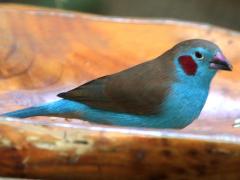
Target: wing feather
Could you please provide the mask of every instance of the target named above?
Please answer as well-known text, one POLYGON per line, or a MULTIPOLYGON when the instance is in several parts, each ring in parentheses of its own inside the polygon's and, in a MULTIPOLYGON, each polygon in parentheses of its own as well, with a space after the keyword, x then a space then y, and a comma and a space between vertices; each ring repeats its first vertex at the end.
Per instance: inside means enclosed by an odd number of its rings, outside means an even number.
POLYGON ((91 107, 108 111, 124 113, 137 114, 144 115, 155 114, 159 112, 161 104, 162 104, 170 89, 170 85, 174 78, 173 73, 165 72, 173 70, 172 63, 162 62, 157 57, 157 59, 135 66, 131 68, 112 75, 102 77, 88 82, 70 91, 59 94, 58 96, 67 99, 83 103, 91 107))

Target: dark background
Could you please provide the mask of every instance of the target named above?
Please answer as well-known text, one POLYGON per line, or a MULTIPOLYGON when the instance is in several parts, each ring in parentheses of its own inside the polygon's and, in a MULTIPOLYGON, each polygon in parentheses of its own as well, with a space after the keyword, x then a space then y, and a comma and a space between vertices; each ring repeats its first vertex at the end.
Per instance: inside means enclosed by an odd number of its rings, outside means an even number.
POLYGON ((4 0, 0 0, 0 2, 8 2, 31 4, 50 7, 73 10, 93 13, 106 15, 134 17, 143 17, 166 18, 171 18, 190 21, 194 21, 208 23, 229 28, 236 30, 240 30, 240 0, 4 0))

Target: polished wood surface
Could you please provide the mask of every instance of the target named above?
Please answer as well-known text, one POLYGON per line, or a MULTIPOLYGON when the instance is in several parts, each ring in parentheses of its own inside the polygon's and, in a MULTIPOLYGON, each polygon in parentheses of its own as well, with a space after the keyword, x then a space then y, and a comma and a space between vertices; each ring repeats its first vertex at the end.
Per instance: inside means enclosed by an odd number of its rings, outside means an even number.
POLYGON ((195 38, 202 38, 210 40, 218 44, 235 69, 231 72, 219 72, 212 83, 211 92, 205 107, 199 119, 183 130, 171 131, 151 130, 94 125, 78 120, 66 120, 58 118, 37 117, 23 120, 5 119, 0 119, 0 151, 2 155, 0 162, 0 175, 7 176, 44 178, 65 178, 69 177, 88 178, 108 178, 114 176, 124 178, 133 176, 137 178, 160 178, 164 179, 189 178, 199 179, 206 178, 218 179, 225 178, 239 179, 240 153, 240 130, 232 127, 233 121, 240 117, 240 105, 239 96, 240 92, 239 63, 240 34, 226 29, 199 24, 165 20, 134 19, 114 18, 62 11, 12 5, 0 5, 0 112, 10 111, 55 100, 58 93, 75 87, 85 82, 101 76, 113 73, 150 59, 159 55, 180 41, 195 38))

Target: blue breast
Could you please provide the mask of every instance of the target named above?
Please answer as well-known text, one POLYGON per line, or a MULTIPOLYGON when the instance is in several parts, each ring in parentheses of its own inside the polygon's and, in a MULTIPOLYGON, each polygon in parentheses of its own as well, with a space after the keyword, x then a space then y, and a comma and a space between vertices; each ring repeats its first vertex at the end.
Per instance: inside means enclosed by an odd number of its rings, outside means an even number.
POLYGON ((185 127, 191 123, 192 121, 198 117, 206 101, 208 95, 209 89, 208 87, 204 88, 197 86, 193 87, 191 83, 191 88, 189 87, 185 84, 184 85, 180 83, 175 83, 172 87, 172 89, 163 106, 162 107, 160 125, 163 128, 181 128, 185 127))

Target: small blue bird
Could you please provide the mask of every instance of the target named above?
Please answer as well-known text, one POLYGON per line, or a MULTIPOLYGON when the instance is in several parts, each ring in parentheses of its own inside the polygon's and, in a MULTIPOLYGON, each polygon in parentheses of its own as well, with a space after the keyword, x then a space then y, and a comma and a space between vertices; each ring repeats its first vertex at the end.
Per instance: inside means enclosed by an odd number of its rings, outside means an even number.
POLYGON ((135 66, 120 72, 93 80, 67 92, 57 95, 63 99, 50 103, 36 107, 32 107, 4 114, 2 116, 25 118, 33 116, 51 116, 83 119, 91 122, 124 126, 159 128, 183 128, 190 124, 195 119, 198 117, 207 99, 210 84, 212 79, 218 70, 223 70, 232 71, 232 66, 226 59, 217 45, 209 41, 198 39, 194 39, 181 42, 160 56, 150 61, 135 66))

